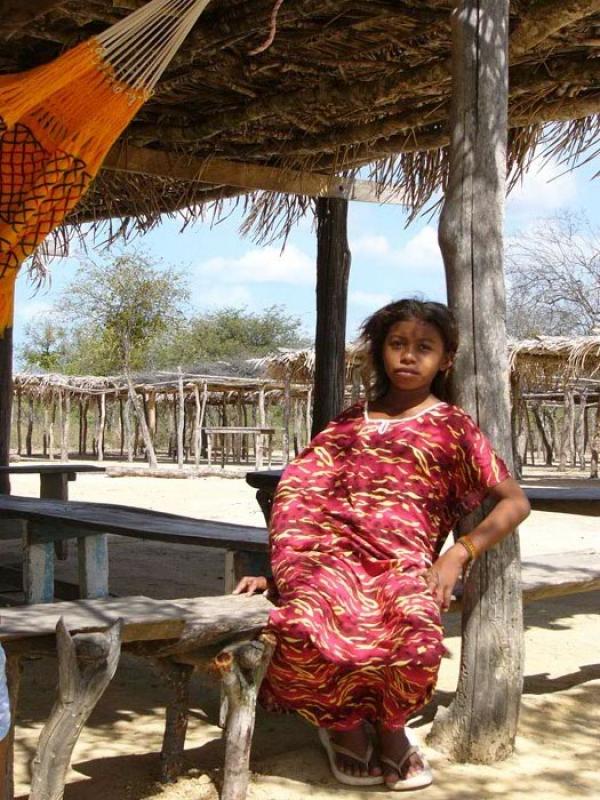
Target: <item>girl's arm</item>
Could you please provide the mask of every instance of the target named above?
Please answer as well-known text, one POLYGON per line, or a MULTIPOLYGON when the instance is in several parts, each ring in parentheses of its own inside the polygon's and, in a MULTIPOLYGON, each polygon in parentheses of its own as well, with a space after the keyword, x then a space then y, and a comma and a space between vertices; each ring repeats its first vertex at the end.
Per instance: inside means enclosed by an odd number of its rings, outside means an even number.
MULTIPOLYGON (((467 535, 478 556, 495 545, 518 527, 518 525, 530 514, 530 504, 519 484, 512 478, 508 478, 490 489, 488 496, 497 500, 497 504, 481 522, 467 535)), ((469 551, 457 541, 453 546, 440 556, 430 569, 423 573, 431 591, 443 610, 448 610, 453 589, 459 576, 470 559, 469 551)))

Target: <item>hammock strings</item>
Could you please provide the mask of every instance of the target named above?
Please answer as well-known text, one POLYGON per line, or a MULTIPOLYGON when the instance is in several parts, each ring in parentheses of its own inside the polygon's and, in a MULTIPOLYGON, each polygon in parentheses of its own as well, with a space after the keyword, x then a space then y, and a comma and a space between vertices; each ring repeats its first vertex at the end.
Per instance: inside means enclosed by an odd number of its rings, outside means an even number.
POLYGON ((13 323, 14 285, 19 268, 50 232, 60 225, 85 193, 108 151, 148 97, 209 0, 153 0, 97 36, 79 45, 50 63, 21 74, 0 76, 0 338, 13 323))

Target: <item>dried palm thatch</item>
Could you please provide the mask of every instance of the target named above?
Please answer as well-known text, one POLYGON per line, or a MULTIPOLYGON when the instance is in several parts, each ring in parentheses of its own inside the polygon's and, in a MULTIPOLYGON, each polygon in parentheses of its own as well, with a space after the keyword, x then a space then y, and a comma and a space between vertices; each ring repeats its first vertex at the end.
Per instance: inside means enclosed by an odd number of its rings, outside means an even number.
MULTIPOLYGON (((352 175, 364 168, 383 185, 399 188, 413 211, 423 207, 446 180, 447 161, 451 0, 284 0, 213 0, 150 98, 121 138, 71 222, 99 221, 114 216, 125 220, 114 231, 151 227, 163 212, 194 219, 217 202, 217 214, 224 198, 243 197, 247 226, 267 238, 285 231, 311 204, 306 198, 281 192, 252 192, 263 185, 253 172, 268 167, 305 173, 352 175), (202 173, 210 163, 216 165, 203 180, 202 173)), ((597 0, 514 0, 511 4, 510 102, 510 169, 514 181, 536 152, 561 157, 572 163, 593 156, 598 147, 600 13, 597 0)), ((145 3, 139 0, 0 0, 0 74, 21 71, 49 61, 67 48, 99 32, 145 3)))

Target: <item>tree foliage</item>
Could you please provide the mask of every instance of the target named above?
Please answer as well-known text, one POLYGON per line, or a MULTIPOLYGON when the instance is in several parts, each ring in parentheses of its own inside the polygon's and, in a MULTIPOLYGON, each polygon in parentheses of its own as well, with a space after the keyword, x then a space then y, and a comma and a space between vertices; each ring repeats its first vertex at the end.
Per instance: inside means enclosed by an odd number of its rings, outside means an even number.
POLYGON ((242 308, 228 307, 208 312, 185 315, 188 292, 182 276, 173 266, 165 266, 136 251, 129 251, 101 261, 86 260, 60 298, 55 309, 44 323, 28 326, 25 343, 19 353, 23 365, 30 368, 74 374, 114 375, 123 371, 171 370, 179 366, 194 368, 216 361, 235 362, 276 352, 278 348, 307 346, 308 342, 303 333, 300 319, 287 313, 282 306, 273 305, 258 313, 242 308))
POLYGON ((46 372, 61 371, 64 365, 67 350, 66 335, 65 329, 56 322, 55 314, 48 313, 38 317, 35 322, 30 322, 25 329, 25 342, 18 350, 18 356, 24 367, 31 370, 41 370, 46 372))
MULTIPOLYGON (((101 365, 103 373, 145 368, 152 340, 182 319, 182 305, 188 295, 181 274, 172 267, 164 267, 141 252, 132 251, 101 262, 85 261, 60 301, 63 318, 70 324, 74 362, 84 366, 86 352, 91 356, 90 364, 101 365)), ((72 363, 70 372, 76 364, 72 363)))
POLYGON ((538 334, 557 335, 588 335, 600 327, 600 231, 596 229, 583 217, 564 212, 559 216, 541 220, 529 230, 523 231, 510 240, 507 252, 507 325, 509 334, 517 338, 527 338, 538 334))

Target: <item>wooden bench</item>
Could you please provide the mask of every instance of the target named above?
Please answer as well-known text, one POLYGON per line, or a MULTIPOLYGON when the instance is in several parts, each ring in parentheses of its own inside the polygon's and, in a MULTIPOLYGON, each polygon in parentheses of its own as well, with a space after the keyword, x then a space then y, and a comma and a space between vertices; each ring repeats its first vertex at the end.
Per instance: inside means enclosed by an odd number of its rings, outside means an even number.
MULTIPOLYGON (((0 519, 17 519, 25 522, 23 582, 27 603, 52 602, 54 593, 54 544, 58 541, 74 538, 78 540, 80 596, 90 598, 108 596, 108 533, 148 540, 226 549, 225 593, 229 593, 242 574, 256 574, 264 571, 268 552, 268 536, 266 528, 195 519, 187 517, 125 506, 86 502, 70 502, 14 496, 0 495, 0 519)), ((0 526, 0 541, 4 534, 0 526)))
POLYGON ((161 779, 166 782, 175 781, 182 771, 188 712, 189 681, 195 668, 204 668, 222 679, 227 705, 225 728, 226 749, 222 800, 239 800, 245 796, 249 777, 248 760, 253 730, 257 692, 271 657, 274 641, 267 636, 261 636, 271 605, 264 597, 231 597, 197 598, 166 601, 132 597, 38 605, 2 610, 0 641, 7 653, 7 672, 12 710, 12 728, 9 734, 9 769, 0 770, 0 798, 14 800, 14 785, 12 768, 15 712, 18 703, 20 667, 24 656, 57 653, 59 668, 59 684, 55 705, 42 731, 32 766, 31 800, 48 800, 62 797, 73 749, 84 725, 115 673, 121 651, 128 650, 157 664, 170 692, 161 757, 161 779))

